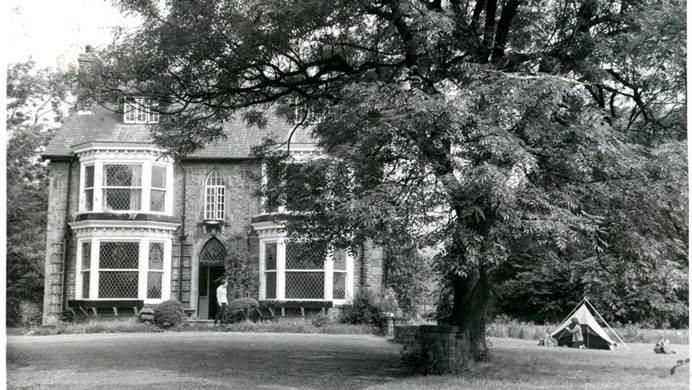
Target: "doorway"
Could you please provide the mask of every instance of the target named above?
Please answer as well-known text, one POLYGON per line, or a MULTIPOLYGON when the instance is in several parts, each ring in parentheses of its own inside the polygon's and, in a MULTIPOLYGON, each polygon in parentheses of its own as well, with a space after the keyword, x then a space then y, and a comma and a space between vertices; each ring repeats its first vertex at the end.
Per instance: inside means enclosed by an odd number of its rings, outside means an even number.
POLYGON ((218 307, 216 296, 216 288, 223 283, 224 273, 224 266, 217 266, 200 264, 198 286, 199 291, 198 308, 198 319, 214 319, 216 315, 218 307))

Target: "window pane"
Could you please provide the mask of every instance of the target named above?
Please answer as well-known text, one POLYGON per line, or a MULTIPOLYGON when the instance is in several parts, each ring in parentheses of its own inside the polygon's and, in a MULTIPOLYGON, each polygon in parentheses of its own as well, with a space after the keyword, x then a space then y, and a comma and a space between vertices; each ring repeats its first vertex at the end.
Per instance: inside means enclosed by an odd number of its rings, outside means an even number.
POLYGON ((274 241, 273 243, 265 243, 265 269, 272 270, 276 269, 277 249, 277 245, 274 241))
POLYGON ((85 210, 88 211, 93 211, 93 189, 88 189, 90 190, 85 190, 84 194, 85 202, 85 210))
POLYGON ((347 252, 344 250, 338 250, 334 252, 333 262, 334 260, 334 264, 333 266, 334 270, 345 271, 346 271, 346 266, 347 252))
POLYGON ((346 299, 346 273, 342 272, 334 272, 333 277, 333 299, 346 299))
POLYGON ((149 250, 149 270, 163 270, 163 264, 164 256, 163 252, 164 244, 157 242, 151 242, 149 250))
POLYGON ((146 109, 140 105, 138 105, 137 110, 137 122, 146 122, 146 109))
POLYGON ((100 246, 100 250, 99 267, 109 269, 137 269, 139 262, 139 242, 102 242, 100 246))
POLYGON ((138 296, 138 271, 122 272, 123 271, 111 272, 101 271, 99 274, 99 298, 131 298, 136 299, 138 296))
POLYGON ((107 209, 118 210, 141 210, 141 189, 104 189, 104 198, 106 202, 105 206, 107 209))
POLYGON ((150 197, 150 211, 163 212, 165 208, 165 200, 166 190, 151 190, 150 197))
POLYGON ((162 296, 162 280, 163 272, 148 272, 147 293, 147 298, 156 299, 160 299, 162 296))
POLYGON ((265 299, 276 299, 276 272, 266 272, 265 275, 265 299))
POLYGON ((104 178, 106 186, 129 187, 137 187, 141 186, 141 172, 142 168, 141 165, 104 165, 105 173, 104 178))
POLYGON ((82 272, 82 299, 89 299, 90 281, 90 273, 91 272, 87 271, 86 272, 82 272))
POLYGON ((285 296, 289 299, 324 299, 324 272, 286 272, 285 279, 286 287, 285 296))
POLYGON ((286 242, 286 269, 323 269, 327 251, 326 243, 314 241, 315 242, 286 242))
POLYGON ((90 268, 91 252, 91 243, 89 242, 83 242, 82 245, 82 249, 81 253, 82 259, 81 266, 82 270, 88 269, 90 268))
POLYGON ((90 166, 86 166, 85 169, 85 179, 84 184, 85 188, 92 188, 94 184, 94 166, 92 165, 90 166))
POLYGON ((152 171, 151 186, 155 188, 159 188, 166 189, 166 167, 158 166, 153 166, 152 171))

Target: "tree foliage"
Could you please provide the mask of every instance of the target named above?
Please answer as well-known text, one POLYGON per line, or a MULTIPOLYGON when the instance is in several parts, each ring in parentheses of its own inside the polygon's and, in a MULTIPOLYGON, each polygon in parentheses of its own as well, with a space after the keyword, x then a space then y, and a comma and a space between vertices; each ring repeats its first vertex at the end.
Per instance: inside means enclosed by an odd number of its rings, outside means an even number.
POLYGON ((12 64, 8 67, 7 82, 7 113, 6 124, 8 133, 7 158, 7 324, 13 326, 20 319, 19 302, 24 299, 38 304, 42 304, 45 249, 46 212, 48 203, 47 176, 45 164, 41 162, 38 154, 46 144, 66 114, 70 93, 70 73, 36 68, 32 61, 12 64))
MULTIPOLYGON (((367 240, 386 246, 413 240, 440 249, 434 264, 445 282, 440 293, 453 304, 447 321, 459 327, 470 341, 469 356, 479 360, 487 356, 485 328, 495 267, 518 259, 530 247, 534 258, 602 264, 613 272, 633 258, 626 243, 640 236, 649 239, 647 250, 636 254, 636 269, 649 265, 684 268, 677 260, 657 254, 687 252, 686 244, 660 244, 659 234, 666 235, 660 216, 671 210, 686 209, 687 203, 677 192, 665 194, 666 179, 646 170, 649 161, 654 173, 663 168, 650 158, 656 150, 677 150, 670 142, 685 142, 684 24, 675 20, 684 10, 684 3, 676 1, 627 0, 615 1, 452 0, 314 1, 245 1, 217 0, 160 2, 121 0, 122 8, 141 13, 145 20, 140 30, 122 35, 115 45, 96 55, 90 99, 111 100, 142 94, 161 100, 162 121, 154 130, 155 140, 176 154, 186 154, 221 136, 222 122, 238 114, 250 124, 264 125, 267 110, 274 109, 297 127, 308 126, 325 155, 306 164, 327 176, 309 176, 301 186, 311 209, 286 223, 291 234, 323 240, 356 253, 367 240), (635 215, 643 200, 658 208, 644 221, 635 215), (617 225, 623 217, 634 224, 649 223, 626 230, 617 225), (663 204, 674 196, 674 206, 663 204)), ((266 144, 258 153, 277 169, 276 178, 290 177, 290 146, 266 144)), ((267 186, 265 195, 281 200, 285 186, 267 186)), ((584 286, 603 286, 585 277, 584 286)), ((684 222, 676 220, 675 227, 686 231, 684 222)))

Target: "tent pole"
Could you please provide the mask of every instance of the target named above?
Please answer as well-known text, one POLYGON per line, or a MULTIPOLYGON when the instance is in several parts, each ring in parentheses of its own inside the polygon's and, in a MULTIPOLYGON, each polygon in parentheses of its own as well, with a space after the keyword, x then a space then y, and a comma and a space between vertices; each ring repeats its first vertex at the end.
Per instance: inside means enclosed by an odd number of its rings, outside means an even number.
POLYGON ((582 299, 589 304, 587 305, 589 305, 608 328, 627 349, 629 350, 629 348, 627 344, 621 338, 609 325, 592 304, 586 298, 582 299))

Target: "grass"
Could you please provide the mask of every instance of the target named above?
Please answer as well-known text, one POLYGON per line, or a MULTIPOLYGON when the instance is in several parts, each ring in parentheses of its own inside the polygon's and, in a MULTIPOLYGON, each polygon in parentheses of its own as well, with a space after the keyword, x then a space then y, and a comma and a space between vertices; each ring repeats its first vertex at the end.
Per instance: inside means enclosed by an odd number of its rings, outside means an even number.
POLYGON ((86 323, 62 323, 54 327, 43 327, 32 330, 26 335, 48 335, 71 334, 104 333, 145 333, 171 331, 213 331, 251 332, 266 333, 308 333, 331 334, 378 334, 378 328, 367 325, 354 325, 328 322, 316 327, 309 318, 280 318, 274 321, 254 322, 246 321, 215 328, 205 323, 184 323, 178 326, 166 329, 162 329, 155 325, 142 323, 135 318, 100 320, 92 320, 86 323))
POLYGON ((677 360, 689 357, 688 346, 676 345, 672 348, 678 352, 673 355, 659 355, 654 353, 651 346, 647 344, 631 344, 629 350, 622 348, 612 351, 541 347, 531 341, 525 340, 492 338, 491 358, 489 362, 477 363, 460 376, 435 376, 417 377, 392 381, 385 384, 369 387, 368 390, 424 390, 428 389, 455 390, 475 389, 480 390, 509 389, 517 390, 542 389, 568 390, 581 389, 587 390, 610 389, 688 389, 689 366, 680 367, 674 376, 670 374, 670 368, 675 365, 677 360))
MULTIPOLYGON (((634 326, 627 326, 623 328, 614 328, 615 332, 627 343, 649 343, 654 344, 661 339, 669 339, 672 344, 689 344, 689 330, 685 329, 644 329, 634 326)), ((538 325, 529 323, 514 321, 508 321, 506 322, 489 324, 487 328, 487 335, 493 337, 498 337, 522 339, 527 340, 538 340, 543 338, 546 333, 550 333, 557 328, 557 324, 538 325)), ((606 329, 611 336, 610 332, 606 329)))
POLYGON ((332 334, 374 334, 378 333, 377 327, 366 325, 354 325, 329 322, 317 327, 311 322, 310 318, 280 318, 274 321, 254 322, 246 321, 226 325, 226 327, 214 328, 207 324, 187 324, 174 330, 184 331, 189 330, 203 331, 208 330, 225 330, 235 332, 281 333, 309 333, 332 334))
POLYGON ((53 327, 39 327, 30 331, 25 335, 48 335, 71 334, 104 333, 143 333, 164 332, 159 327, 151 324, 147 324, 140 322, 135 318, 122 318, 124 319, 93 320, 86 323, 61 323, 53 327))

